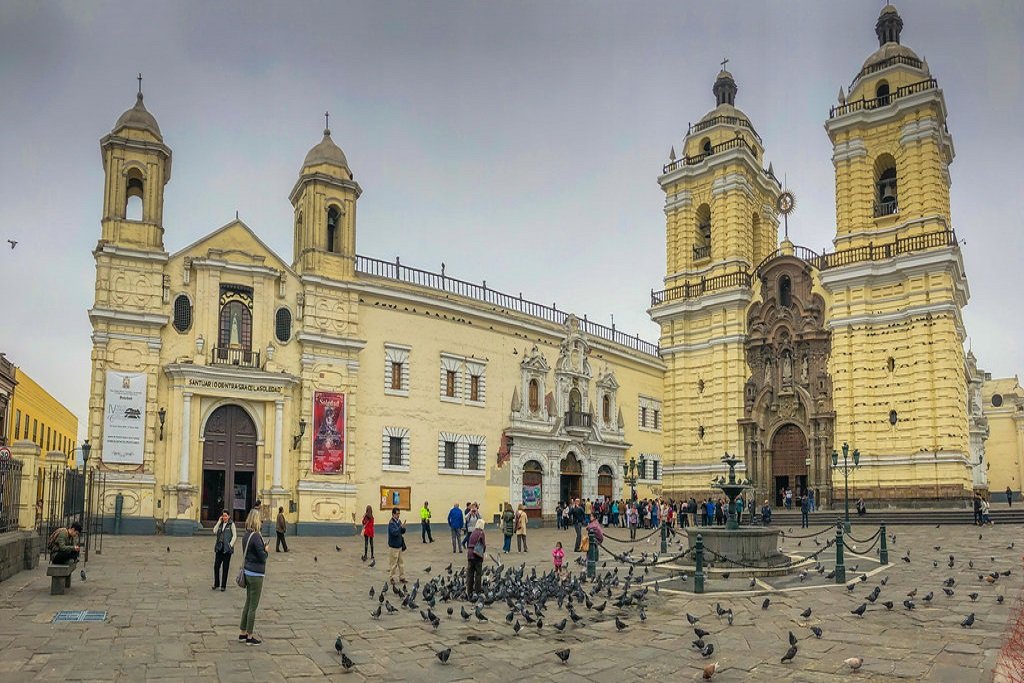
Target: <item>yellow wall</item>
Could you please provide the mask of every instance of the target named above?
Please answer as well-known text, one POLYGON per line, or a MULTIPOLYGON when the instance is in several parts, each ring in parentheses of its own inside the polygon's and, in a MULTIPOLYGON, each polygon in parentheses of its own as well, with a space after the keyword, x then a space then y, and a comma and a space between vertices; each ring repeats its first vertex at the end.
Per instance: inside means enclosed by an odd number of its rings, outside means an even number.
POLYGON ((15 371, 16 386, 10 408, 10 418, 6 437, 8 443, 21 440, 33 441, 45 453, 49 451, 59 451, 68 455, 69 463, 73 463, 73 451, 76 446, 78 430, 78 419, 63 405, 18 367, 15 371), (15 425, 20 419, 20 426, 15 425))
POLYGON ((989 491, 995 494, 1004 493, 1008 485, 1015 493, 1024 490, 1024 393, 1016 377, 985 381, 982 388, 983 413, 988 420, 990 432, 985 445, 989 491), (993 405, 993 398, 997 394, 1001 399, 999 407, 993 405))

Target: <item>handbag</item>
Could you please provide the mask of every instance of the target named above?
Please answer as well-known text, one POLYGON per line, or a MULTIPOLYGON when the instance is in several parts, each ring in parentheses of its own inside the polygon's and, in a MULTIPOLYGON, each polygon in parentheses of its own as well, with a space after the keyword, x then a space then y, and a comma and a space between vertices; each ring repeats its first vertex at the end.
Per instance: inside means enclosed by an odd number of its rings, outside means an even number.
POLYGON ((485 547, 483 541, 479 541, 474 545, 473 550, 474 555, 479 556, 477 557, 483 558, 485 553, 485 547))
POLYGON ((247 588, 247 582, 244 570, 244 563, 246 558, 248 545, 252 538, 256 532, 251 532, 245 544, 242 561, 242 567, 240 567, 235 580, 236 584, 241 588, 247 588))
POLYGON ((589 552, 589 536, 583 536, 580 543, 580 552, 589 552))

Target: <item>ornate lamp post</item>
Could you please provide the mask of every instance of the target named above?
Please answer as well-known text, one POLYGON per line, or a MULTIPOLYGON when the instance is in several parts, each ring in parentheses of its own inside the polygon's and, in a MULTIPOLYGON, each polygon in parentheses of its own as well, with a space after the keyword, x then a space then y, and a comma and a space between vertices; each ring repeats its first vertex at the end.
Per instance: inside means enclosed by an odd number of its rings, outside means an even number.
POLYGON ((641 455, 639 467, 635 458, 631 457, 629 462, 623 462, 624 474, 624 483, 627 483, 631 489, 631 501, 637 501, 636 484, 640 473, 645 470, 645 458, 641 455))
POLYGON ((91 449, 91 445, 88 439, 85 439, 81 445, 81 447, 83 458, 83 471, 88 469, 88 461, 91 449))
POLYGON ((833 449, 832 458, 832 468, 842 473, 844 478, 845 531, 849 533, 851 529, 849 510, 848 479, 850 473, 858 467, 860 455, 858 449, 854 449, 852 456, 853 463, 851 465, 848 460, 849 452, 849 445, 845 441, 842 446, 843 464, 839 466, 839 460, 837 451, 833 449))

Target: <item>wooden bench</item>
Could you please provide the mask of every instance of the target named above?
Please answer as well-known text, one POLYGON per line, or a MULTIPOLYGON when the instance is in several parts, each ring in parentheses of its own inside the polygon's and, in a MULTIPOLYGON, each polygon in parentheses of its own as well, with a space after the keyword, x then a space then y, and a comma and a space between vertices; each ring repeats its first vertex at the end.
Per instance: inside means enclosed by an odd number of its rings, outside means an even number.
POLYGON ((66 588, 70 588, 71 582, 71 577, 77 565, 77 562, 72 562, 68 564, 52 564, 48 565, 46 574, 51 578, 51 582, 50 595, 64 595, 66 588))

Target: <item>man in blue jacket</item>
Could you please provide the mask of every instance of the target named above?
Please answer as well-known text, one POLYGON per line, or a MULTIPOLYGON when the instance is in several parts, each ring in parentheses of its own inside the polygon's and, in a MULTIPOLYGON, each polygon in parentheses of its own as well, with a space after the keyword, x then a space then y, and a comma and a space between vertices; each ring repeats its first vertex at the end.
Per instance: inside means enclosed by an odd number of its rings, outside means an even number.
POLYGON ((462 548, 462 542, 461 531, 464 525, 464 515, 457 501, 453 506, 448 515, 448 524, 450 528, 453 549, 453 553, 459 553, 462 548))
POLYGON ((393 584, 396 572, 397 572, 401 583, 406 583, 402 553, 405 548, 404 535, 406 531, 405 524, 400 518, 400 511, 398 507, 394 507, 392 511, 392 517, 388 525, 388 543, 390 555, 389 562, 389 577, 393 584))

